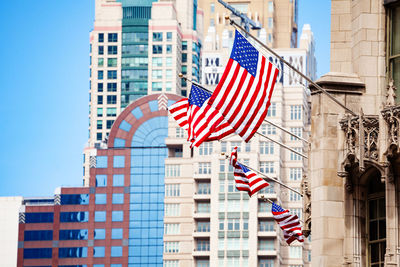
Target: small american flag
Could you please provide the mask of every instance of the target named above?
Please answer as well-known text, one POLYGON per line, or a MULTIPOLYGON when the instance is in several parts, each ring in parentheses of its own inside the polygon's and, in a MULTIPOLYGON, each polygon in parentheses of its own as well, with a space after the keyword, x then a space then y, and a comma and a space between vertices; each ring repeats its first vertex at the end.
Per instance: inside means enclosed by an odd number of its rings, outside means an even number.
POLYGON ((224 119, 230 124, 238 135, 248 142, 259 128, 267 113, 275 83, 279 70, 270 62, 236 30, 234 43, 230 58, 221 79, 209 100, 198 113, 200 118, 194 130, 196 138, 193 144, 198 146, 207 139, 210 134, 215 131, 216 126, 224 119))
POLYGON ((282 230, 284 235, 284 237, 288 245, 290 245, 294 240, 298 240, 300 242, 304 242, 304 238, 302 234, 300 222, 298 217, 299 216, 290 214, 288 210, 285 210, 280 206, 274 203, 272 203, 272 213, 274 218, 277 222, 282 230))
POLYGON ((237 162, 237 147, 235 147, 231 154, 230 163, 234 168, 234 173, 235 183, 237 190, 242 191, 247 191, 250 197, 257 192, 263 188, 264 188, 270 185, 262 178, 256 174, 256 173, 245 166, 237 162))
MULTIPOLYGON (((204 104, 211 97, 211 93, 204 90, 198 86, 192 85, 191 91, 189 96, 189 100, 188 98, 184 98, 170 106, 168 109, 172 116, 177 122, 179 126, 188 131, 188 141, 194 140, 193 126, 189 127, 196 124, 197 113, 204 104)), ((220 139, 230 134, 234 133, 233 128, 224 120, 216 127, 215 131, 204 141, 211 141, 220 139)))

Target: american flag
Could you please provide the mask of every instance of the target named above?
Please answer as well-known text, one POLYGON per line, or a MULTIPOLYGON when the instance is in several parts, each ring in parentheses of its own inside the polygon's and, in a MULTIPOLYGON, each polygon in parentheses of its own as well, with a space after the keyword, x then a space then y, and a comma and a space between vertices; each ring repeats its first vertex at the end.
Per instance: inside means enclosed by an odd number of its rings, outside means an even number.
MULTIPOLYGON (((194 140, 193 126, 189 127, 192 125, 196 125, 196 114, 204 104, 211 97, 211 93, 193 84, 190 93, 189 98, 184 98, 170 106, 168 109, 172 116, 177 122, 179 126, 188 131, 188 141, 194 140)), ((230 134, 235 133, 233 129, 224 119, 215 129, 215 131, 204 141, 211 141, 220 139, 230 134)))
POLYGON ((263 188, 264 188, 270 185, 262 178, 256 174, 256 173, 245 166, 237 162, 237 147, 235 147, 231 154, 230 163, 234 168, 234 173, 235 183, 237 190, 242 191, 247 191, 250 197, 257 192, 263 188))
POLYGON ((274 218, 277 222, 282 230, 283 230, 284 237, 288 245, 290 245, 294 240, 298 240, 300 242, 304 242, 304 238, 302 234, 301 227, 298 216, 290 214, 288 210, 285 210, 280 206, 274 203, 272 203, 272 213, 274 218))
POLYGON ((206 105, 203 106, 199 113, 200 120, 194 131, 196 138, 193 145, 198 146, 212 133, 223 118, 234 128, 235 132, 248 142, 259 128, 267 113, 275 83, 279 70, 270 62, 236 30, 234 43, 230 58, 221 79, 212 95, 206 105))

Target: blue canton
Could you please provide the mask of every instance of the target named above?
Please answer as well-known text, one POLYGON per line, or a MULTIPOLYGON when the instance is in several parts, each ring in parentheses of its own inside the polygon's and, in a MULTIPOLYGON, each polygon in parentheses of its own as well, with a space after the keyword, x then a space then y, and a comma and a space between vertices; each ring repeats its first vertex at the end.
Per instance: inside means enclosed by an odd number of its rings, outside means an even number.
POLYGON ((255 77, 257 72, 258 57, 258 53, 259 53, 256 48, 255 48, 236 30, 235 34, 235 38, 233 48, 230 57, 234 60, 238 62, 240 66, 246 69, 251 75, 255 77))
POLYGON ((275 212, 283 212, 286 210, 282 209, 282 207, 274 203, 272 203, 272 211, 275 212))
POLYGON ((195 105, 199 107, 201 107, 206 100, 211 97, 211 93, 204 90, 193 84, 192 85, 189 97, 189 105, 195 105))

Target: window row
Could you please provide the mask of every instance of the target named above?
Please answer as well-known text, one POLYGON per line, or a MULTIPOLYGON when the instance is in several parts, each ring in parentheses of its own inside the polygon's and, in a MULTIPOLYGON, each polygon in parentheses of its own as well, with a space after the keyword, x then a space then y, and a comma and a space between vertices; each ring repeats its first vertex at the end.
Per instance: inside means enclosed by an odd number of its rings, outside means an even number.
POLYGON ((165 53, 168 54, 172 54, 172 45, 165 45, 165 48, 163 49, 164 46, 162 45, 153 45, 152 48, 152 53, 155 54, 161 54, 165 53))
MULTIPOLYGON (((88 229, 69 229, 67 230, 59 230, 59 236, 58 240, 88 240, 88 229)), ((24 241, 38 241, 53 240, 53 230, 31 230, 24 232, 24 241)), ((123 239, 123 228, 112 228, 111 231, 111 239, 123 239)), ((94 239, 105 239, 106 235, 106 229, 94 229, 93 234, 94 239)))
POLYGON ((172 41, 172 32, 166 32, 165 34, 162 32, 153 32, 153 42, 163 41, 164 35, 166 39, 166 41, 172 41))
MULTIPOLYGON (((117 71, 115 70, 108 70, 107 73, 107 79, 109 80, 113 80, 117 79, 117 71)), ((98 74, 97 79, 99 80, 103 80, 104 78, 104 71, 102 70, 98 70, 98 74)))
MULTIPOLYGON (((117 90, 117 83, 113 82, 111 83, 107 83, 107 92, 116 92, 117 90)), ((97 91, 99 92, 103 92, 104 90, 104 84, 102 83, 98 83, 97 86, 97 91)))
MULTIPOLYGON (((87 258, 88 247, 63 247, 58 249, 58 258, 87 258)), ((52 258, 52 248, 25 248, 23 252, 24 259, 33 259, 48 258, 52 258)), ((122 257, 122 253, 123 251, 122 246, 111 246, 111 257, 122 257)), ((93 247, 93 257, 105 257, 105 247, 93 247)))
MULTIPOLYGON (((116 33, 109 33, 107 34, 108 38, 108 42, 118 42, 118 34, 116 33)), ((99 43, 103 43, 105 39, 104 40, 105 34, 103 33, 99 33, 98 36, 98 41, 99 43)))
MULTIPOLYGON (((118 46, 107 46, 107 54, 110 55, 117 55, 118 53, 118 46)), ((98 46, 98 55, 104 55, 105 51, 104 50, 104 46, 98 46)))
MULTIPOLYGON (((117 58, 108 58, 107 61, 107 67, 117 67, 117 58)), ((104 67, 104 58, 98 58, 98 62, 97 66, 100 67, 104 67)))

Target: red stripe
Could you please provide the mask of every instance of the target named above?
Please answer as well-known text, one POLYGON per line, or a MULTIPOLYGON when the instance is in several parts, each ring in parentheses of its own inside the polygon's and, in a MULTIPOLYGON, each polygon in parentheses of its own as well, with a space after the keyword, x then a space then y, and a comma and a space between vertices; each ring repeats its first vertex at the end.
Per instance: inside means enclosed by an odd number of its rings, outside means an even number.
MULTIPOLYGON (((221 110, 222 109, 222 105, 223 107, 225 101, 227 101, 228 97, 229 94, 232 89, 241 68, 242 67, 238 64, 237 63, 236 67, 233 72, 233 77, 235 77, 235 78, 230 80, 228 84, 226 89, 224 91, 220 101, 215 106, 215 108, 222 111, 220 112, 224 114, 224 110, 221 110)), ((241 87, 235 87, 235 92, 240 90, 236 90, 236 88, 240 88, 241 87)), ((214 95, 217 96, 217 95, 218 94, 214 95)), ((210 97, 213 98, 213 97, 214 96, 210 97)), ((228 120, 229 122, 229 117, 228 120)), ((245 72, 247 72, 246 70, 245 72)))
MULTIPOLYGON (((260 78, 258 82, 255 90, 252 96, 251 95, 250 103, 255 103, 257 96, 258 93, 260 93, 260 89, 262 85, 262 78, 264 71, 264 65, 265 59, 266 58, 262 57, 262 61, 260 71, 260 78)), ((241 117, 237 122, 234 127, 236 129, 238 129, 243 123, 249 113, 252 106, 251 104, 250 104, 246 106, 244 111, 241 117)), ((248 127, 248 125, 246 124, 243 130, 239 133, 238 134, 242 137, 248 127)), ((255 109, 255 111, 253 115, 256 114, 258 109, 255 109)), ((262 100, 264 97, 259 101, 258 105, 262 102, 262 100)), ((263 95, 265 94, 263 91, 263 95)))
POLYGON ((221 89, 225 83, 225 81, 227 78, 231 69, 232 65, 234 61, 233 59, 229 58, 227 65, 222 76, 209 101, 209 104, 212 105, 215 99, 215 96, 220 93, 221 89))

